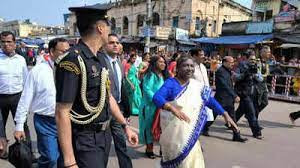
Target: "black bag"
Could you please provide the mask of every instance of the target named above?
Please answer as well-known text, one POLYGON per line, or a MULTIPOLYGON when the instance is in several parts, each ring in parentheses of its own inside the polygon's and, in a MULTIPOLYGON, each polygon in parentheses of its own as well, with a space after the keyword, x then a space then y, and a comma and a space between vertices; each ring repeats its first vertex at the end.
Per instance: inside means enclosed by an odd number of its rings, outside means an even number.
POLYGON ((32 168, 32 154, 30 148, 26 142, 27 141, 19 141, 21 142, 16 141, 14 144, 9 147, 9 162, 17 168, 32 168))

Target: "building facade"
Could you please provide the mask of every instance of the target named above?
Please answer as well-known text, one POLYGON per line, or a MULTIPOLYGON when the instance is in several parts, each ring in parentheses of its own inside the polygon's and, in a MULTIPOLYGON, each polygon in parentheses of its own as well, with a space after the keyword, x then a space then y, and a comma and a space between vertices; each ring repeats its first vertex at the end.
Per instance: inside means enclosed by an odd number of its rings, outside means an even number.
POLYGON ((9 21, 0 23, 0 32, 5 31, 9 31, 13 32, 16 36, 21 37, 28 37, 31 31, 31 28, 27 23, 16 20, 12 21, 9 21))
MULTIPOLYGON (((154 29, 175 28, 183 29, 188 31, 190 36, 195 37, 203 37, 201 36, 215 37, 220 35, 222 30, 222 24, 226 22, 243 21, 252 20, 252 11, 249 9, 231 0, 152 0, 152 26, 154 29)), ((122 0, 114 3, 114 7, 108 11, 108 14, 111 19, 112 25, 112 31, 124 37, 139 37, 143 36, 143 32, 146 24, 147 8, 146 0, 122 0)), ((74 14, 65 14, 65 28, 69 30, 69 35, 76 35, 76 20, 74 14)))
POLYGON ((30 20, 21 21, 17 20, 13 20, 15 21, 0 22, 0 32, 5 31, 10 31, 14 33, 17 37, 26 37, 39 36, 56 35, 60 35, 65 34, 65 32, 64 27, 56 26, 55 27, 38 25, 38 24, 30 22, 30 20))
POLYGON ((253 21, 258 21, 258 22, 272 19, 282 11, 283 7, 287 4, 289 4, 298 9, 300 8, 300 1, 298 0, 253 0, 253 6, 252 4, 253 12, 253 21))
MULTIPOLYGON (((179 28, 189 31, 189 35, 197 37, 204 36, 214 37, 219 35, 222 29, 222 25, 224 22, 241 21, 251 20, 252 11, 231 0, 157 0, 152 2, 152 7, 153 11, 152 16, 152 26, 179 28)), ((115 5, 108 13, 112 20, 112 30, 123 36, 139 36, 141 29, 145 24, 147 10, 146 5, 146 0, 138 0, 132 1, 125 0, 115 3, 115 5)))

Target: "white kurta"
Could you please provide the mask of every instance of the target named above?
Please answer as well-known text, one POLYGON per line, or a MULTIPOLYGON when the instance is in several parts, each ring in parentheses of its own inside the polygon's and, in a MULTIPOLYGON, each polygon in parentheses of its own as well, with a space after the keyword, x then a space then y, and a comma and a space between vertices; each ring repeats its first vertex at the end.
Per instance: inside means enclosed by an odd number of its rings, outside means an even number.
MULTIPOLYGON (((205 84, 204 85, 209 87, 210 86, 208 76, 207 70, 205 66, 201 63, 199 64, 195 63, 195 67, 194 78, 195 79, 201 83, 205 84)), ((212 121, 214 120, 213 111, 210 109, 208 109, 207 112, 207 121, 212 121)))

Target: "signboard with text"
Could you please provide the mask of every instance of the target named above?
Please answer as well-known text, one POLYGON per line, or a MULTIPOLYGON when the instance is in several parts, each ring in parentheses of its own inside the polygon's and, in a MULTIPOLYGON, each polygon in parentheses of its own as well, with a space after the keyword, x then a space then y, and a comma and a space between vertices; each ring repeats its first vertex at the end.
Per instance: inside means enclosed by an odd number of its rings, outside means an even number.
POLYGON ((281 22, 286 22, 295 21, 296 11, 290 11, 286 12, 281 12, 276 16, 275 16, 274 20, 276 23, 281 22))
POLYGON ((158 39, 167 40, 172 32, 172 29, 167 27, 163 27, 157 26, 155 27, 148 28, 146 27, 141 27, 139 30, 139 37, 146 37, 149 33, 151 38, 152 37, 158 39))
POLYGON ((269 4, 269 0, 257 0, 255 4, 255 11, 259 11, 262 12, 266 11, 267 7, 268 9, 269 4))
POLYGON ((246 33, 247 34, 257 34, 272 33, 273 29, 273 22, 251 22, 247 24, 246 33))
POLYGON ((159 39, 163 39, 167 40, 172 32, 172 28, 164 27, 157 26, 156 29, 156 36, 155 38, 159 39))
POLYGON ((175 32, 176 38, 176 40, 187 41, 189 41, 189 34, 188 30, 180 29, 181 28, 176 28, 176 34, 175 32))

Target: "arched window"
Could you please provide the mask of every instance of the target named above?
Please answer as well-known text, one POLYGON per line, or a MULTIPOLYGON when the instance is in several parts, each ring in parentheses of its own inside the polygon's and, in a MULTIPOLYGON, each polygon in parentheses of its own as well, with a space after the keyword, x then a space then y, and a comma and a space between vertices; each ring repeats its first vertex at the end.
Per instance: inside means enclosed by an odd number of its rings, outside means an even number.
POLYGON ((202 26, 201 27, 201 22, 200 17, 196 17, 195 24, 195 30, 201 30, 202 26))
POLYGON ((140 29, 142 26, 143 28, 144 18, 145 20, 145 15, 137 15, 137 29, 139 32, 139 34, 141 30, 140 29))
POLYGON ((112 33, 116 33, 116 20, 113 18, 111 18, 111 31, 112 33))
POLYGON ((127 17, 125 15, 123 18, 123 35, 128 35, 128 27, 129 21, 127 17))
POLYGON ((144 18, 145 20, 145 15, 137 15, 137 25, 138 27, 142 27, 143 26, 144 18))
POLYGON ((154 12, 152 16, 153 21, 152 24, 154 26, 159 26, 160 24, 160 17, 158 13, 154 12))

